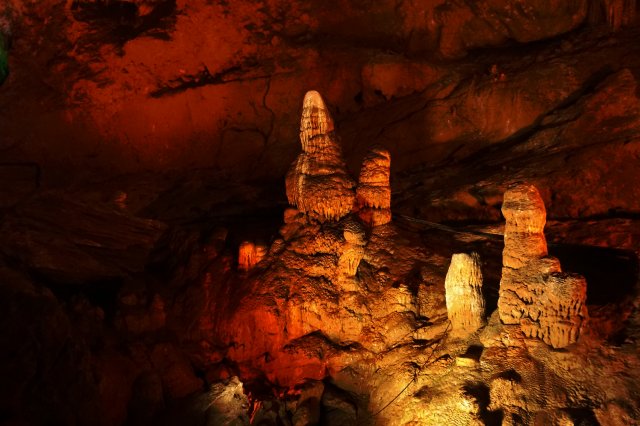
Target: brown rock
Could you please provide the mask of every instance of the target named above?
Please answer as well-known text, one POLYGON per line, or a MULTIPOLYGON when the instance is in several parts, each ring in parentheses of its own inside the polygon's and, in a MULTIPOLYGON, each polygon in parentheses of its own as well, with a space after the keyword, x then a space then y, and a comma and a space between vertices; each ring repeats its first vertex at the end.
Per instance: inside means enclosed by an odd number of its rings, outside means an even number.
POLYGON ((390 176, 390 154, 386 149, 380 148, 373 148, 365 158, 363 162, 359 178, 359 183, 356 190, 357 202, 359 209, 358 213, 362 221, 371 226, 382 225, 391 222, 391 213, 390 209, 391 201, 391 189, 389 180, 390 176))
POLYGON ((452 332, 456 334, 467 335, 474 332, 485 324, 484 315, 485 305, 481 290, 483 281, 479 256, 476 252, 469 255, 461 253, 453 255, 445 281, 446 299, 448 314, 451 325, 452 332))
POLYGON ((305 95, 300 129, 300 139, 303 151, 291 167, 286 178, 286 191, 289 202, 301 211, 322 222, 329 220, 338 220, 353 210, 355 196, 353 192, 354 182, 348 174, 342 156, 340 147, 335 136, 333 120, 320 94, 315 91, 310 91, 305 95))
POLYGON ((531 184, 519 184, 505 193, 502 211, 506 221, 504 236, 503 266, 498 308, 501 321, 506 324, 520 324, 522 330, 527 337, 538 338, 555 348, 561 348, 577 341, 584 321, 587 317, 586 304, 586 282, 582 276, 563 274, 558 260, 547 256, 546 240, 543 232, 546 216, 544 204, 537 189, 531 184))

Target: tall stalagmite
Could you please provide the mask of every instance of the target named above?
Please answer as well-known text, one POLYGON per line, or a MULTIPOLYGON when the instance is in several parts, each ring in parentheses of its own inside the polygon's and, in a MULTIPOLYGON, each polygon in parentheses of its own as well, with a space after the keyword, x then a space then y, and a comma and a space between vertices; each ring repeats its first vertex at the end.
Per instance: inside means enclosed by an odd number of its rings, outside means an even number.
POLYGON ((289 202, 303 212, 322 222, 329 220, 338 220, 352 211, 355 203, 354 182, 347 172, 340 148, 335 135, 333 121, 327 108, 320 94, 315 91, 308 91, 304 99, 300 130, 300 139, 303 151, 294 162, 286 177, 286 191, 289 202))
POLYGON ((453 255, 445 280, 446 302, 448 314, 453 334, 466 335, 474 332, 485 324, 484 315, 485 306, 482 291, 483 278, 480 265, 480 258, 477 253, 467 254, 462 253, 453 255))
POLYGON ((539 338, 556 348, 564 347, 577 341, 583 324, 587 317, 586 304, 586 282, 582 276, 562 273, 559 261, 555 258, 547 256, 547 246, 543 230, 546 219, 546 212, 544 204, 537 189, 531 184, 517 184, 505 193, 502 211, 506 221, 504 236, 503 266, 498 307, 500 318, 504 324, 520 324, 523 332, 529 337, 539 338))
POLYGON ((358 186, 356 192, 357 202, 359 210, 358 213, 362 221, 371 226, 383 225, 391 222, 391 212, 390 208, 391 202, 390 173, 390 154, 386 149, 380 148, 374 148, 368 153, 363 162, 360 173, 358 186))

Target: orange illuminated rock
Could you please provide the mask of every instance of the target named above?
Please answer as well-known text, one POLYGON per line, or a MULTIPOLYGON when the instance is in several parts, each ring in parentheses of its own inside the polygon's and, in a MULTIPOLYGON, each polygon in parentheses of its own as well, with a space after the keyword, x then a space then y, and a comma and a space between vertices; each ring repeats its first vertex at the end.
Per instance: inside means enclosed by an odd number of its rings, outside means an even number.
POLYGON ((506 324, 520 324, 525 336, 539 339, 556 348, 564 347, 577 341, 583 324, 587 317, 586 304, 586 282, 583 277, 562 273, 559 260, 547 256, 547 248, 544 232, 546 213, 544 204, 537 189, 533 185, 520 184, 505 192, 502 211, 506 221, 504 236, 503 266, 498 306, 501 321, 506 324))
POLYGON ((238 265, 238 269, 245 272, 251 269, 267 255, 267 249, 265 245, 252 243, 254 242, 245 241, 241 244, 239 248, 238 265))
POLYGON ((300 139, 303 151, 294 162, 286 177, 286 191, 289 202, 301 211, 322 222, 340 219, 352 211, 354 206, 355 196, 353 189, 355 184, 347 172, 340 147, 335 136, 333 120, 320 94, 315 91, 308 91, 304 98, 302 116, 300 127, 300 139))
POLYGON ((356 191, 359 210, 358 213, 361 219, 370 226, 382 225, 391 222, 391 214, 390 207, 391 203, 390 172, 390 154, 386 149, 380 148, 373 148, 364 159, 360 173, 358 186, 356 191))
POLYGON ((453 255, 445 281, 446 301, 449 320, 451 321, 451 329, 455 334, 466 335, 474 332, 485 324, 484 315, 485 306, 482 291, 483 278, 480 265, 480 258, 477 253, 467 254, 462 253, 453 255))

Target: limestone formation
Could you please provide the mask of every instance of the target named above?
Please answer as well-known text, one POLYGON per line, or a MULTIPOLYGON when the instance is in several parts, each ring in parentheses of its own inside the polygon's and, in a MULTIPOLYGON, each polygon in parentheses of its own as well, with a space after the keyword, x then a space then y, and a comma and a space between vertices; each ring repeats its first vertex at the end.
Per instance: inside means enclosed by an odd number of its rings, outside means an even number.
POLYGON ((546 213, 544 204, 537 189, 530 184, 520 184, 505 192, 502 211, 506 221, 504 237, 503 265, 498 308, 501 321, 506 324, 520 324, 523 332, 526 336, 540 339, 555 348, 561 348, 577 341, 583 324, 587 317, 586 304, 586 281, 580 276, 562 273, 559 260, 547 256, 547 247, 544 232, 546 213))
POLYGON ((361 169, 358 186, 356 192, 357 202, 359 210, 358 213, 362 221, 371 226, 382 225, 391 222, 391 213, 390 208, 391 202, 390 173, 390 154, 386 149, 380 148, 373 148, 364 159, 361 169))
POLYGON ((267 247, 263 244, 246 241, 241 244, 239 248, 238 265, 238 269, 245 272, 251 269, 266 256, 267 252, 267 247))
POLYGON ((304 98, 302 116, 300 128, 300 139, 303 151, 294 162, 286 177, 286 192, 290 204, 294 205, 301 211, 322 222, 340 219, 352 211, 355 203, 355 195, 353 189, 355 184, 347 172, 340 148, 335 135, 333 121, 327 108, 320 94, 315 91, 308 91, 304 98))
POLYGON ((577 341, 581 323, 586 316, 585 302, 586 298, 586 282, 583 276, 575 274, 566 274, 559 271, 543 276, 546 285, 538 306, 529 312, 530 318, 526 318, 521 321, 522 331, 529 337, 538 337, 550 345, 557 348, 566 346, 571 343, 577 341), (538 318, 537 323, 531 318, 538 318))
POLYGON ((365 232, 361 225, 355 221, 349 220, 345 222, 343 234, 345 239, 343 250, 338 262, 338 269, 344 276, 351 277, 355 276, 360 262, 364 255, 365 251, 364 247, 366 243, 365 232))
POLYGON ((474 332, 485 324, 484 315, 485 307, 481 289, 482 289, 483 278, 480 265, 480 258, 477 253, 467 254, 454 254, 445 280, 446 304, 452 332, 456 334, 466 335, 474 332))

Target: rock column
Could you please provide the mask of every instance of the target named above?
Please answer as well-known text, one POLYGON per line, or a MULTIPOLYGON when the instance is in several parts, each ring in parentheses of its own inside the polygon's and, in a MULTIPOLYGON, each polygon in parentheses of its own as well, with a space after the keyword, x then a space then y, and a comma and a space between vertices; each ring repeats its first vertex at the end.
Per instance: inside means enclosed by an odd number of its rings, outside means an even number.
POLYGON ((373 148, 365 158, 362 165, 356 195, 358 207, 358 213, 362 221, 370 226, 376 226, 386 224, 391 221, 391 212, 390 208, 391 200, 390 175, 390 154, 386 149, 378 148, 373 148))
POLYGON ((559 260, 547 256, 547 246, 543 230, 546 219, 546 210, 539 192, 533 185, 520 184, 511 188, 505 193, 502 211, 506 221, 504 236, 503 266, 498 305, 500 319, 505 324, 519 324, 527 337, 538 338, 556 348, 564 347, 577 341, 583 324, 587 317, 586 304, 586 282, 582 276, 562 273, 559 260))

